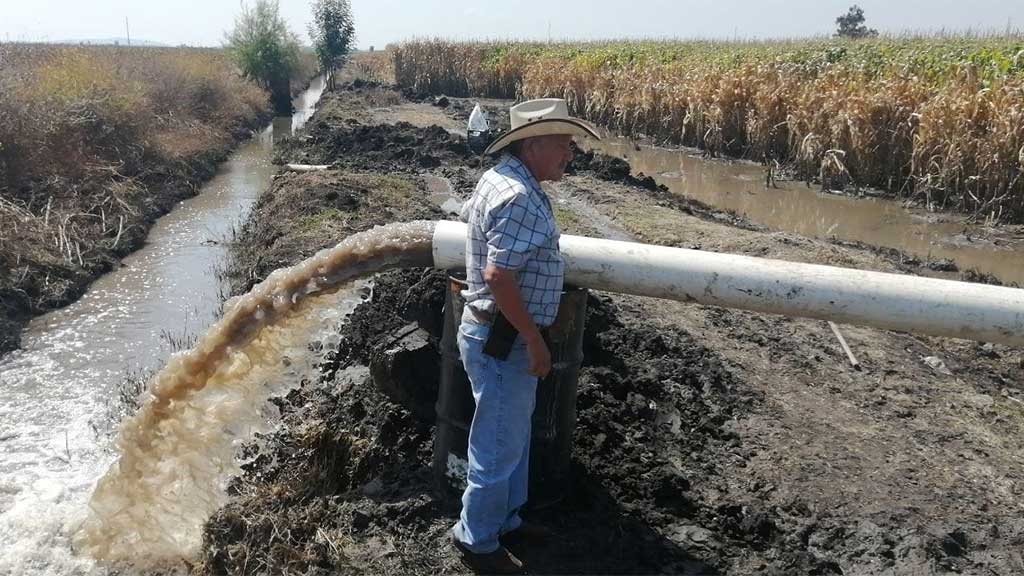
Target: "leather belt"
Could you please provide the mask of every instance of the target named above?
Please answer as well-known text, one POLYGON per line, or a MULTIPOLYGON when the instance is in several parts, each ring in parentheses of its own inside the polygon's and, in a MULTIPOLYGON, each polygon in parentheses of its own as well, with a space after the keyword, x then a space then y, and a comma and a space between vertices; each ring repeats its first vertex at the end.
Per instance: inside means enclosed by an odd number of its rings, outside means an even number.
MULTIPOLYGON (((473 317, 479 324, 487 326, 493 325, 495 314, 490 312, 477 310, 474 308, 466 306, 473 317)), ((549 339, 551 326, 538 326, 539 331, 546 341, 549 339)))

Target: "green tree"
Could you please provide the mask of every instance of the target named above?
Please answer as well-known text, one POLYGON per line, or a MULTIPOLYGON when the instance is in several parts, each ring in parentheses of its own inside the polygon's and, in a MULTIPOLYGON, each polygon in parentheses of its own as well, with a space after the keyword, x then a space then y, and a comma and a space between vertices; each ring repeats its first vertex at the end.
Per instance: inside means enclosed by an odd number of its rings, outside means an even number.
POLYGON ((280 14, 277 0, 257 0, 251 8, 243 5, 242 12, 236 19, 234 29, 225 35, 225 43, 243 75, 256 81, 271 91, 275 109, 279 113, 291 112, 290 79, 299 63, 299 46, 297 38, 280 14))
POLYGON ((838 37, 856 39, 875 37, 879 36, 877 30, 867 28, 864 24, 866 20, 863 9, 857 5, 853 5, 846 14, 837 17, 836 22, 838 27, 835 36, 838 37))
POLYGON ((314 20, 309 27, 309 34, 322 71, 328 74, 328 87, 334 89, 334 72, 343 65, 344 61, 351 49, 355 39, 355 29, 349 0, 314 0, 313 5, 314 20))

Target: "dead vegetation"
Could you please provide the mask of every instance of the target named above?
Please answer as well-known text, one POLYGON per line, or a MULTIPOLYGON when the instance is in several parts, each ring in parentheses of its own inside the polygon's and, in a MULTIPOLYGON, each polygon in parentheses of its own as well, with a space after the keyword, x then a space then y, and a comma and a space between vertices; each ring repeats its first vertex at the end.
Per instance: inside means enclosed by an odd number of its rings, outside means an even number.
POLYGON ((181 199, 194 194, 198 182, 211 175, 230 147, 268 117, 267 95, 259 88, 239 78, 220 50, 57 46, 0 44, 0 303, 0 352, 17 345, 18 326, 34 315, 65 304, 77 297, 91 279, 108 269, 142 240, 151 221, 181 199))
POLYGON ((1024 161, 1024 45, 1018 35, 985 37, 930 37, 884 38, 855 42, 836 40, 768 41, 625 41, 570 43, 411 41, 394 47, 390 64, 377 54, 356 62, 374 78, 392 74, 397 86, 422 94, 510 98, 563 97, 575 113, 626 135, 699 147, 710 156, 726 155, 793 165, 798 176, 828 186, 871 186, 935 210, 961 210, 977 221, 1024 222, 1024 161))

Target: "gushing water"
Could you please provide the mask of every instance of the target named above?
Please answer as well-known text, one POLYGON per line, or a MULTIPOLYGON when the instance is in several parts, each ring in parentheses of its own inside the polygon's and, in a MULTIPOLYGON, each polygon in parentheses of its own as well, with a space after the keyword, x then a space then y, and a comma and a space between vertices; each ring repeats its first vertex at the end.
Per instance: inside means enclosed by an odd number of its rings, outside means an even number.
POLYGON ((76 537, 76 547, 101 560, 151 566, 197 555, 203 522, 226 501, 225 483, 240 470, 235 456, 239 444, 271 426, 274 412, 266 400, 296 380, 284 373, 291 370, 301 376, 308 367, 288 366, 289 351, 303 346, 314 322, 309 313, 325 303, 325 297, 356 278, 397 267, 430 266, 434 222, 422 221, 384 226, 360 233, 290 268, 277 270, 249 293, 226 303, 224 317, 209 329, 192 350, 175 355, 152 382, 150 396, 137 414, 122 424, 116 444, 121 455, 98 484, 90 502, 90 513, 76 537))

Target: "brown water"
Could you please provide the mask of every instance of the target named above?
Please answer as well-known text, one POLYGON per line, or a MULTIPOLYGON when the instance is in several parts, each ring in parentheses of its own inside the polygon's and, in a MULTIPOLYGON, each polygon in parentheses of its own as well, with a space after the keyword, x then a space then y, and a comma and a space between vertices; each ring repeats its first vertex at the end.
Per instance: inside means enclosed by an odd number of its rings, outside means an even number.
POLYGON ((181 340, 205 330, 220 310, 222 285, 215 270, 224 260, 232 227, 240 223, 257 196, 270 185, 275 168, 269 160, 274 139, 289 135, 311 115, 324 85, 320 78, 295 100, 295 115, 279 119, 233 153, 195 198, 188 199, 154 224, 144 247, 124 259, 123 266, 97 280, 76 303, 34 320, 23 334, 23 348, 0 357, 0 552, 0 574, 101 574, 107 572, 85 557, 74 554, 68 536, 86 509, 85 502, 97 479, 115 458, 110 449, 108 406, 117 402, 116 389, 127 373, 153 369, 162 364, 171 352, 170 340, 181 340))
POLYGON ((282 393, 312 368, 289 362, 289 351, 300 350, 308 343, 310 329, 320 322, 311 312, 329 307, 322 299, 355 278, 398 267, 431 266, 434 223, 423 221, 382 226, 353 236, 291 268, 277 270, 249 293, 226 303, 224 317, 211 327, 193 349, 174 356, 152 382, 151 395, 138 413, 122 425, 117 441, 119 458, 99 482, 89 504, 91 513, 77 539, 78 549, 105 561, 129 561, 134 565, 156 565, 198 554, 203 522, 228 499, 223 488, 229 478, 240 470, 235 458, 239 443, 266 429, 270 421, 268 397, 282 393))
POLYGON ((635 175, 641 173, 651 176, 674 193, 699 200, 712 206, 736 212, 751 221, 775 229, 817 238, 853 241, 900 250, 926 261, 952 259, 962 270, 971 269, 994 275, 1003 281, 1024 284, 1024 238, 1001 235, 998 231, 964 223, 956 216, 946 217, 944 222, 935 215, 905 209, 899 202, 878 198, 858 198, 819 192, 799 182, 778 182, 779 189, 766 189, 764 168, 747 162, 710 161, 696 156, 696 151, 640 146, 625 138, 610 136, 599 142, 587 142, 590 149, 628 160, 635 175))

